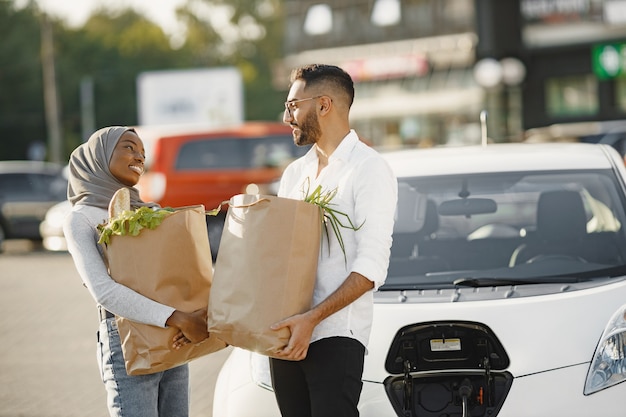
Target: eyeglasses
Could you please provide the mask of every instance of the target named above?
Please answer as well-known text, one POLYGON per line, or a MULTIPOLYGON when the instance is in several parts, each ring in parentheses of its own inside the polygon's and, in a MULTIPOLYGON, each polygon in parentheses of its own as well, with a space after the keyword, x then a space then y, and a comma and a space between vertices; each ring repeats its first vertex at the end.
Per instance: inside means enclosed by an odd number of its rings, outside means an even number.
POLYGON ((287 112, 290 118, 291 116, 292 118, 293 112, 298 108, 295 103, 316 99, 323 97, 323 95, 318 95, 318 96, 307 98, 288 101, 284 103, 286 113, 287 112))

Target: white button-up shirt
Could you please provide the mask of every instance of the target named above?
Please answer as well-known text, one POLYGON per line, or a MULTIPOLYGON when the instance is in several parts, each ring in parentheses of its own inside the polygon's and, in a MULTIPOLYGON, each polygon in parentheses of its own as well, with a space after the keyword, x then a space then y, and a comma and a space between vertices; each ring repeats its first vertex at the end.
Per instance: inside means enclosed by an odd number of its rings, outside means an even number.
MULTIPOLYGON (((356 231, 346 228, 339 228, 344 244, 345 256, 330 225, 323 232, 318 264, 317 276, 313 299, 313 307, 324 300, 342 284, 351 272, 356 272, 373 281, 375 290, 384 283, 388 269, 394 219, 397 201, 397 181, 388 164, 377 152, 360 141, 356 133, 351 130, 329 158, 328 164, 317 177, 319 162, 315 146, 305 155, 292 163, 287 167, 281 180, 278 196, 302 200, 321 184, 323 192, 337 189, 337 193, 331 202, 333 209, 346 214, 355 226, 363 225, 356 231), (330 247, 325 234, 329 235, 330 247)), ((373 291, 368 291, 356 301, 322 321, 314 330, 311 342, 327 337, 342 336, 354 338, 367 347, 371 327, 373 304, 373 291)), ((348 221, 340 216, 339 220, 346 226, 348 221)))

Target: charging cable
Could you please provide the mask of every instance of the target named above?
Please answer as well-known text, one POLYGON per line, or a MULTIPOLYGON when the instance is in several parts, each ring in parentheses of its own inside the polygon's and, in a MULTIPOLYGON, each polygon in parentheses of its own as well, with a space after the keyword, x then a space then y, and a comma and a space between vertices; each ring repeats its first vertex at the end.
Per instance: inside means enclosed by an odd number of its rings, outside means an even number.
POLYGON ((467 378, 462 381, 461 385, 458 390, 460 396, 462 401, 462 417, 469 417, 469 399, 471 394, 473 390, 473 385, 467 378))

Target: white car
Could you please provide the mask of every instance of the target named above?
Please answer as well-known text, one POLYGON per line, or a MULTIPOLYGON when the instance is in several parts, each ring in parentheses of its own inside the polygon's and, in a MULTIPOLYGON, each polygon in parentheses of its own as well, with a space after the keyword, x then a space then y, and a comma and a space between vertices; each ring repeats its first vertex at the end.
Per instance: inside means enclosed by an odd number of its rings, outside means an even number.
MULTIPOLYGON (((359 406, 361 417, 517 416, 620 417, 625 416, 626 374, 626 172, 623 161, 614 149, 604 144, 496 144, 488 146, 403 150, 384 154, 399 179, 399 200, 389 272, 386 284, 376 293, 372 332, 363 375, 363 389, 359 406)), ((236 348, 222 367, 215 390, 213 417, 279 417, 265 357, 236 348)))
POLYGON ((43 221, 39 224, 39 229, 42 239, 43 248, 50 251, 67 251, 67 244, 63 230, 63 225, 65 218, 72 210, 72 206, 68 199, 54 205, 47 211, 43 221))

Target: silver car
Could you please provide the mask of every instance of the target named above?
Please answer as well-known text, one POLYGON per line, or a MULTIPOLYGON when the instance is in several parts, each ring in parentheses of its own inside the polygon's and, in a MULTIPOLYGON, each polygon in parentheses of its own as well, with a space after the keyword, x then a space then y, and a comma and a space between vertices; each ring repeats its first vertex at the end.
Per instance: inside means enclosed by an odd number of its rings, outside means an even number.
POLYGON ((39 227, 48 209, 57 203, 66 199, 67 185, 67 179, 63 172, 63 165, 36 161, 0 161, 0 250, 5 239, 27 239, 40 242, 41 238, 39 227))

